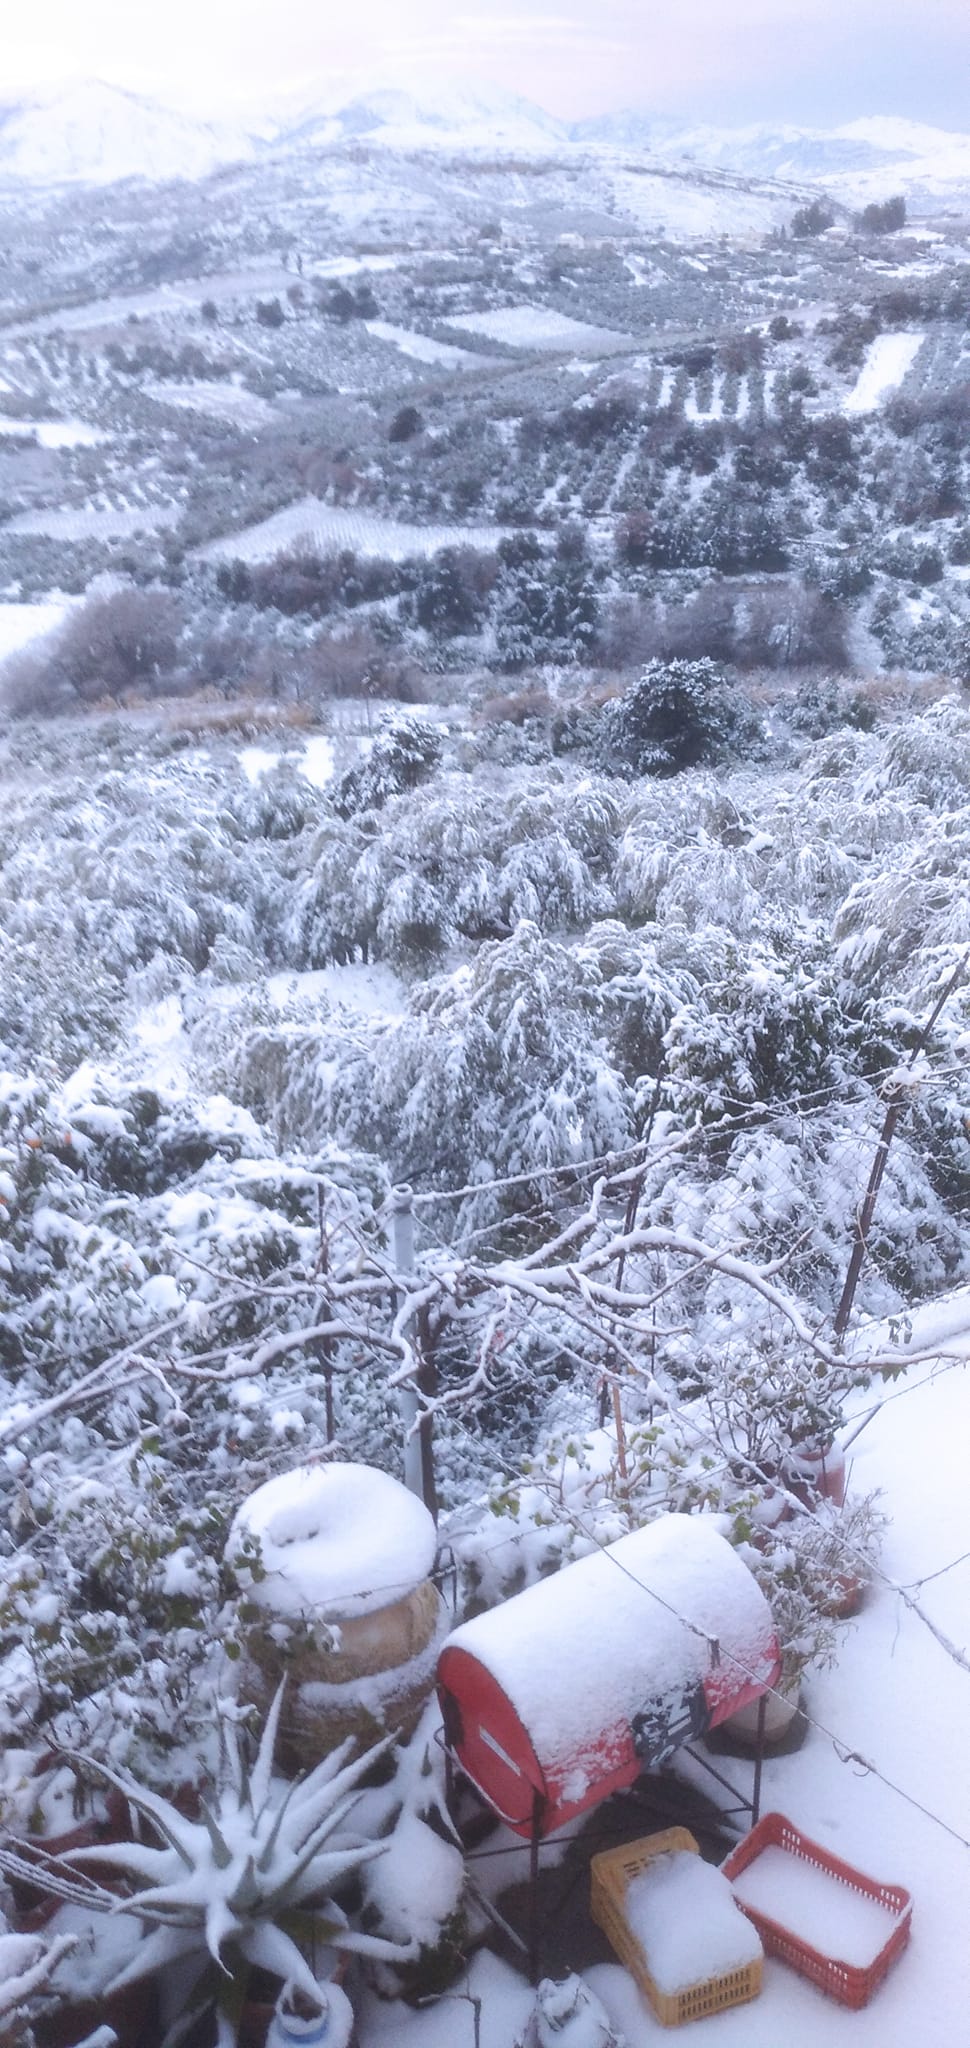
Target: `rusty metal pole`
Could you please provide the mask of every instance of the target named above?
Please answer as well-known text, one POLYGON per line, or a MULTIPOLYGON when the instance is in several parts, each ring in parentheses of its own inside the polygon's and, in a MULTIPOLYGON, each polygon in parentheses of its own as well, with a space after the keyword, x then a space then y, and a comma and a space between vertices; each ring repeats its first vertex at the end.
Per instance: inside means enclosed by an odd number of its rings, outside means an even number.
MULTIPOLYGON (((835 1339, 840 1346, 847 1326, 867 1248, 868 1236, 892 1141, 908 1092, 903 1084, 897 1083, 887 1095, 888 1106, 872 1166, 864 1199, 856 1220, 853 1245, 844 1285, 833 1327, 835 1339)), ((924 1050, 946 1002, 964 976, 970 954, 964 954, 936 1002, 907 1062, 911 1069, 924 1050)))
POLYGON ((539 1901, 538 1894, 540 1829, 542 1806, 542 1797, 537 1788, 533 1795, 530 1843, 530 1866, 529 1933, 529 1961, 530 1981, 534 1987, 539 1982, 539 1958, 540 1946, 539 1923, 539 1901))
POLYGON ((762 1693, 758 1706, 754 1771, 754 1778, 751 1803, 752 1825, 756 1825, 760 1816, 761 1787, 764 1756, 766 1718, 768 1693, 762 1693))

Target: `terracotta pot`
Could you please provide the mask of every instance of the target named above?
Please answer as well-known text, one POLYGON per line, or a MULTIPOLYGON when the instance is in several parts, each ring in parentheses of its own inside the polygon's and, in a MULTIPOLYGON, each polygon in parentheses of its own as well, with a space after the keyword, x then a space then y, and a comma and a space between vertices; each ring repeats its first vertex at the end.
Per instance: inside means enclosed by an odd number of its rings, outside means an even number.
POLYGON ((277 1682, 283 1662, 292 1684, 319 1682, 334 1685, 348 1683, 408 1664, 426 1648, 436 1628, 441 1610, 440 1596, 430 1580, 425 1580, 397 1602, 353 1619, 339 1621, 339 1646, 329 1650, 314 1636, 312 1622, 305 1628, 292 1623, 284 1650, 275 1636, 280 1630, 280 1620, 268 1613, 266 1623, 253 1624, 247 1635, 247 1654, 277 1682))
MULTIPOLYGON (((87 1815, 73 1828, 56 1835, 29 1835, 24 1839, 31 1849, 43 1852, 48 1858, 59 1859, 76 1849, 133 1841, 130 1809, 123 1795, 112 1786, 105 1796, 105 1813, 87 1815)), ((44 1928, 62 1903, 61 1899, 45 1889, 40 1881, 33 1885, 18 1879, 13 1887, 21 1909, 17 1917, 21 1931, 34 1932, 44 1928)), ((78 1872, 69 1862, 60 1867, 58 1875, 77 1881, 78 1872)))
POLYGON ((836 1443, 832 1442, 824 1449, 792 1450, 787 1462, 786 1476, 789 1489, 804 1506, 812 1508, 821 1500, 829 1500, 837 1507, 842 1507, 845 1498, 847 1478, 844 1453, 836 1443))
POLYGON ((433 1687, 439 1642, 443 1633, 444 1607, 433 1582, 426 1579, 400 1601, 339 1625, 340 1639, 336 1648, 323 1647, 309 1626, 290 1625, 282 1643, 274 1639, 273 1629, 281 1626, 270 1616, 249 1628, 238 1680, 239 1698, 253 1702, 264 1717, 283 1675, 289 1679, 279 1728, 278 1757, 285 1771, 308 1767, 350 1735, 363 1747, 389 1732, 408 1734, 414 1728, 433 1687))
POLYGON ((862 1608, 868 1588, 868 1580, 849 1571, 841 1571, 834 1576, 830 1594, 825 1602, 823 1611, 835 1619, 845 1620, 853 1618, 862 1608))

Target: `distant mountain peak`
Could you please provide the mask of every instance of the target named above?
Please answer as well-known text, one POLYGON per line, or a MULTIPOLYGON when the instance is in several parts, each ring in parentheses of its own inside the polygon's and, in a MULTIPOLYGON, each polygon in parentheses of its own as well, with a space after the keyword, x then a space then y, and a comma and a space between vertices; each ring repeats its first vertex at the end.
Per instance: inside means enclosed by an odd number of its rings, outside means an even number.
POLYGON ((77 79, 37 88, 17 96, 5 95, 0 104, 0 180, 41 184, 104 184, 134 177, 156 181, 204 176, 220 163, 252 154, 252 143, 245 130, 214 121, 195 119, 133 90, 96 79, 77 79))
POLYGON ((347 80, 339 88, 327 82, 280 126, 276 143, 285 146, 331 143, 361 138, 403 147, 445 142, 452 146, 569 147, 569 129, 532 103, 492 85, 459 77, 433 77, 418 81, 412 76, 405 79, 347 80))
POLYGON ((898 190, 933 203, 970 205, 970 138, 898 116, 869 115, 829 128, 763 121, 731 127, 683 123, 636 107, 567 125, 528 101, 491 83, 441 74, 416 76, 413 69, 397 77, 332 76, 225 119, 194 116, 131 88, 84 77, 0 97, 0 184, 103 184, 132 177, 152 181, 202 178, 221 165, 272 155, 289 157, 354 144, 408 151, 439 149, 565 156, 575 149, 637 152, 657 167, 689 164, 783 186, 819 186, 851 207, 898 190))

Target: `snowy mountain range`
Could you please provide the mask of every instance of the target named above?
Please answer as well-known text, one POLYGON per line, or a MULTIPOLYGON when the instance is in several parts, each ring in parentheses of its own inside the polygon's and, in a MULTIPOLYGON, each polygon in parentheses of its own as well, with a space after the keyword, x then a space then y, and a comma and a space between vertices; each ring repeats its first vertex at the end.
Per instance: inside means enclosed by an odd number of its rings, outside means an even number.
POLYGON ((197 119, 135 93, 95 80, 85 80, 65 86, 42 89, 14 101, 0 99, 0 182, 38 185, 105 184, 133 176, 156 181, 178 178, 198 179, 224 163, 252 156, 256 145, 246 129, 221 122, 197 119))
POLYGON ((578 124, 572 129, 573 139, 617 147, 644 149, 662 156, 733 171, 741 175, 820 185, 851 205, 894 189, 930 200, 954 189, 970 187, 970 135, 957 134, 899 118, 873 116, 829 129, 763 124, 728 129, 706 125, 688 128, 634 113, 622 113, 578 124))
POLYGON ((419 93, 400 84, 368 85, 365 81, 329 88, 315 95, 297 117, 279 121, 275 144, 289 150, 362 140, 399 148, 497 148, 528 152, 569 149, 572 131, 532 103, 489 85, 451 79, 444 84, 424 86, 419 93))
POLYGON ((255 110, 232 119, 197 117, 113 85, 87 79, 0 103, 0 185, 106 184, 123 179, 200 179, 220 165, 359 143, 403 150, 484 149, 533 155, 631 151, 655 164, 725 169, 743 177, 820 185, 850 205, 899 189, 929 205, 970 198, 970 138, 901 119, 876 116, 829 129, 766 124, 743 127, 686 126, 631 109, 572 124, 560 123, 533 104, 489 85, 453 80, 410 86, 353 80, 332 82, 272 112, 255 110))

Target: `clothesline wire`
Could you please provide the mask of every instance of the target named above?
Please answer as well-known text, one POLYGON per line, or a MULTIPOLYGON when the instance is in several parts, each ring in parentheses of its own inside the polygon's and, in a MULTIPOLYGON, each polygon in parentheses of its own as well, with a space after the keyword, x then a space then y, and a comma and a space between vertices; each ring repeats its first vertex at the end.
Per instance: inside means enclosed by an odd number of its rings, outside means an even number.
MULTIPOLYGON (((456 1189, 446 1188, 420 1191, 410 1196, 414 1208, 429 1206, 434 1203, 458 1201, 481 1194, 518 1186, 531 1185, 546 1179, 576 1177, 649 1153, 650 1140, 643 1139, 587 1159, 576 1159, 535 1166, 527 1171, 466 1184, 456 1189)), ((669 1151, 687 1149, 692 1141, 726 1135, 731 1130, 742 1131, 756 1123, 759 1128, 770 1122, 821 1115, 835 1096, 846 1096, 846 1085, 843 1081, 802 1095, 795 1101, 772 1109, 763 1104, 745 1104, 738 1112, 679 1132, 670 1144, 669 1151)), ((869 1107, 860 1096, 847 1101, 847 1106, 869 1107)), ((666 1157, 665 1148, 659 1147, 658 1158, 666 1157)))
MULTIPOLYGON (((705 1643, 710 1654, 731 1663, 746 1679, 787 1704, 785 1696, 773 1685, 764 1689, 762 1678, 737 1655, 629 1569, 607 1544, 603 1543, 574 1510, 563 1504, 562 1512, 591 1546, 592 1550, 599 1552, 639 1590, 650 1597, 692 1634, 705 1643)), ((829 1743, 840 1762, 857 1764, 866 1774, 874 1777, 890 1791, 970 1852, 970 1840, 911 1792, 891 1779, 881 1768, 803 1707, 802 1711, 809 1726, 829 1743)), ((403 1581, 357 1590, 356 1598, 361 1598, 380 1593, 400 1593, 403 1581)), ((478 1554, 489 1556, 516 1539, 514 1530, 478 1554)), ((949 1570, 964 1560, 960 1558, 943 1570, 949 1570)))
MULTIPOLYGON (((888 1789, 970 1852, 970 1840, 916 1797, 887 1776, 879 1767, 827 1727, 806 1709, 802 1708, 806 1723, 828 1742, 841 1762, 858 1764, 865 1774, 873 1776, 888 1789)), ((612 1549, 597 1538, 574 1512, 567 1509, 566 1513, 591 1544, 636 1586, 657 1601, 693 1633, 711 1642, 717 1641, 641 1580, 617 1557, 612 1549)), ((784 1702, 785 1698, 775 1685, 763 1689, 761 1677, 747 1666, 741 1658, 718 1641, 718 1655, 731 1663, 747 1680, 784 1702)))

